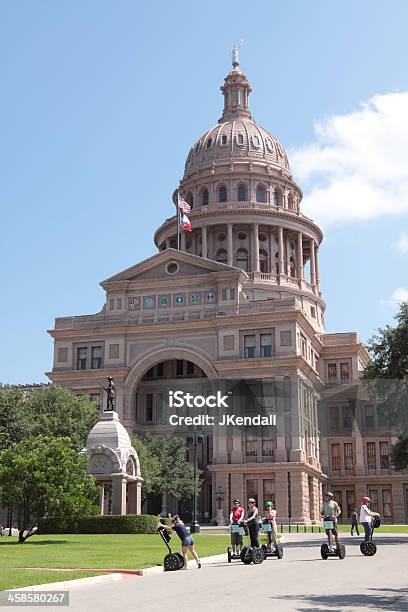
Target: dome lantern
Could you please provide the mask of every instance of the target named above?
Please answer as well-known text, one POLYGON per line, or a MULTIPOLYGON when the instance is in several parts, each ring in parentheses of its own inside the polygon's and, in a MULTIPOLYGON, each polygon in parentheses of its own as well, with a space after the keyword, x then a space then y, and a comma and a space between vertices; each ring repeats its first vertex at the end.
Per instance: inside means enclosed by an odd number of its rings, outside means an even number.
POLYGON ((232 69, 226 77, 223 84, 220 88, 224 98, 224 107, 223 114, 219 121, 221 123, 243 117, 253 119, 249 110, 248 99, 252 89, 246 77, 239 68, 238 48, 234 47, 232 54, 232 69))

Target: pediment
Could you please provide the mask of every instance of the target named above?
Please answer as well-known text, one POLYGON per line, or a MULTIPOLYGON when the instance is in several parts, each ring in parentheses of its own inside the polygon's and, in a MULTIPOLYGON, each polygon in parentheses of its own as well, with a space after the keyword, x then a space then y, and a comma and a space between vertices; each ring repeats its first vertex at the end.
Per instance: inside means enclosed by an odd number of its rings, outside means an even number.
POLYGON ((231 266, 174 249, 167 249, 101 282, 101 286, 105 288, 110 285, 117 283, 129 282, 130 283, 149 280, 173 280, 180 279, 184 277, 191 277, 228 271, 245 274, 238 268, 231 266))

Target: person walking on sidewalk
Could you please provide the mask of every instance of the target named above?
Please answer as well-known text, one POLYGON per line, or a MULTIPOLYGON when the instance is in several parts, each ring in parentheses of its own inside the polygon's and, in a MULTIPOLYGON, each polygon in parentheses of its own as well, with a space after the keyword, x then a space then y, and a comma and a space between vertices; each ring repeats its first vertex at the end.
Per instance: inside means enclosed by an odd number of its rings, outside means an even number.
POLYGON ((354 534, 353 532, 355 528, 357 536, 359 536, 358 521, 358 514, 357 516, 356 508, 354 507, 351 514, 351 536, 355 535, 354 534))
POLYGON ((188 561, 187 557, 187 553, 190 552, 196 561, 198 568, 201 568, 201 563, 198 556, 197 552, 195 551, 194 542, 192 535, 188 532, 187 528, 181 518, 176 513, 171 519, 173 524, 172 526, 164 525, 166 524, 159 523, 158 527, 163 528, 171 532, 172 530, 176 532, 182 543, 182 552, 184 563, 183 569, 187 571, 187 565, 188 561))

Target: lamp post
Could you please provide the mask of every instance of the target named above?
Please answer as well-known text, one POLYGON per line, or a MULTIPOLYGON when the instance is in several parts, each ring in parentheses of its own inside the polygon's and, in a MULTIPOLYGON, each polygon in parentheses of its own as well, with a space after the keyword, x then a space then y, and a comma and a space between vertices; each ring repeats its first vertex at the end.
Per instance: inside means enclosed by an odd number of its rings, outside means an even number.
POLYGON ((197 508, 197 446, 199 444, 203 444, 204 438, 202 434, 195 433, 187 438, 187 444, 192 446, 194 451, 193 457, 194 479, 193 501, 192 522, 191 520, 190 531, 192 533, 200 533, 200 526, 197 520, 198 513, 197 508))

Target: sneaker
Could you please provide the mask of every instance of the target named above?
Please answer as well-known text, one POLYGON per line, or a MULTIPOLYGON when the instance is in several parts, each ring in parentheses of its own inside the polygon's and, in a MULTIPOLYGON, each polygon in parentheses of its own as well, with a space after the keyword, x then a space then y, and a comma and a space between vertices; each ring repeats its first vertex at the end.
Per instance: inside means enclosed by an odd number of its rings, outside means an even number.
POLYGON ((199 562, 198 565, 198 569, 202 568, 201 567, 201 562, 199 562))

